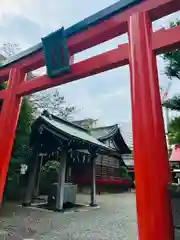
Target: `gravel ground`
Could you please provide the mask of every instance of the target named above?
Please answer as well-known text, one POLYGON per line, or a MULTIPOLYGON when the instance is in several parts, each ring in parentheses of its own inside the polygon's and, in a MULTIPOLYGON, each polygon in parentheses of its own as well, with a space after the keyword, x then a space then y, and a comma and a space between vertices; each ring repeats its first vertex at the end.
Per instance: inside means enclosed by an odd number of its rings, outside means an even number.
MULTIPOLYGON (((4 210, 0 212, 0 240, 20 240, 24 239, 47 240, 55 239, 64 240, 114 240, 118 239, 123 240, 137 240, 136 225, 135 202, 135 193, 125 193, 123 194, 114 194, 97 196, 97 202, 100 208, 93 208, 87 207, 83 208, 78 212, 73 212, 59 213, 46 210, 29 208, 15 207, 9 204, 4 210)), ((84 195, 79 195, 77 198, 79 202, 88 203, 88 196, 84 195)))

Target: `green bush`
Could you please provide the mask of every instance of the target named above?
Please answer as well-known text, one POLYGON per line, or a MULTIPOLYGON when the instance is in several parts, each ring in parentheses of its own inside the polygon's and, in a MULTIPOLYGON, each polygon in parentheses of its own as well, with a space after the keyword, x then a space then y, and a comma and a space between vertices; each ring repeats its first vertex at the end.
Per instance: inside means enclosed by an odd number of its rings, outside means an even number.
POLYGON ((120 168, 120 177, 125 179, 129 179, 131 181, 133 180, 131 178, 126 167, 122 166, 120 168))
POLYGON ((21 178, 20 171, 20 167, 21 161, 18 159, 11 158, 8 171, 5 188, 4 193, 4 199, 9 200, 20 200, 22 196, 22 191, 20 183, 20 176, 21 178))
POLYGON ((4 199, 11 200, 20 200, 22 195, 23 190, 21 186, 21 181, 22 177, 20 174, 20 165, 27 162, 31 153, 31 149, 29 146, 29 140, 31 128, 31 124, 33 119, 32 107, 28 99, 29 98, 23 98, 21 110, 17 128, 16 131, 15 139, 12 151, 10 163, 6 180, 6 183, 4 193, 4 199))
POLYGON ((58 173, 60 165, 60 162, 52 160, 50 161, 49 161, 43 166, 41 170, 40 183, 40 193, 43 194, 48 194, 50 190, 52 183, 58 182, 57 181, 58 177, 58 173))

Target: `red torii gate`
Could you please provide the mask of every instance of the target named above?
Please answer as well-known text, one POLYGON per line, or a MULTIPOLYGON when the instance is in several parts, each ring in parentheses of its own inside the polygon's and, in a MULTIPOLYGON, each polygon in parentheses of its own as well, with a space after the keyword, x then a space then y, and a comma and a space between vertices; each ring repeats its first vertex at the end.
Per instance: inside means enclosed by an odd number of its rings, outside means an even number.
POLYGON ((131 79, 131 93, 133 130, 136 190, 138 229, 138 235, 140 240, 173 240, 173 230, 171 212, 167 186, 170 179, 170 175, 163 121, 160 98, 156 60, 155 55, 180 47, 180 26, 171 29, 152 32, 151 22, 164 16, 180 9, 180 0, 145 0, 139 4, 127 9, 123 12, 115 15, 67 39, 68 50, 72 55, 120 35, 128 32, 129 36, 129 44, 123 44, 112 50, 99 55, 71 65, 71 73, 65 74, 59 77, 51 78, 45 75, 26 82, 26 75, 27 72, 37 69, 45 64, 43 51, 38 51, 33 54, 26 57, 6 66, 0 70, 0 77, 1 81, 5 81, 9 75, 8 88, 0 92, 0 97, 3 101, 3 104, 0 116, 0 162, 0 199, 1 201, 4 188, 15 132, 20 109, 22 96, 80 79, 128 64, 130 65, 131 79), (157 169, 161 170, 156 174, 157 169), (143 170, 146 165, 146 171, 143 170))

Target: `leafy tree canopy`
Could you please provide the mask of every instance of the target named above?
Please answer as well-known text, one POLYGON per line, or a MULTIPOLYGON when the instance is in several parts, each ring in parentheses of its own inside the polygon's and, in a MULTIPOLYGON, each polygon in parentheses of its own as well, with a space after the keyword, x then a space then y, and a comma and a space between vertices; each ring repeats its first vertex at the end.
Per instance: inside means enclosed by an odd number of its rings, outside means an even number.
POLYGON ((176 95, 178 96, 175 96, 169 99, 163 103, 163 106, 171 110, 178 111, 180 111, 180 95, 176 95))
MULTIPOLYGON (((165 53, 163 56, 163 58, 166 64, 165 70, 165 74, 171 79, 173 79, 175 78, 180 80, 180 49, 175 49, 174 51, 165 53)), ((180 117, 174 117, 176 118, 172 119, 168 127, 168 139, 170 144, 173 144, 180 143, 180 117)), ((180 111, 180 95, 177 95, 168 100, 163 103, 163 106, 172 110, 176 111, 180 111)), ((170 25, 172 28, 177 26, 180 25, 180 20, 175 21, 177 22, 172 22, 170 25)))
POLYGON ((31 130, 31 126, 33 119, 33 112, 31 103, 30 103, 26 97, 24 97, 22 103, 20 114, 16 131, 16 134, 12 152, 12 157, 18 160, 25 161, 28 159, 31 152, 31 150, 29 146, 29 139, 31 130))
POLYGON ((176 117, 169 123, 168 130, 168 139, 170 144, 175 144, 180 143, 180 117, 176 117))
POLYGON ((67 120, 71 120, 72 116, 77 110, 75 106, 67 104, 66 99, 65 101, 64 95, 63 97, 58 89, 54 90, 52 90, 50 89, 45 91, 31 95, 29 99, 32 104, 33 108, 33 110, 36 114, 37 115, 41 114, 44 110, 48 110, 50 113, 67 120))
MULTIPOLYGON (((168 52, 163 55, 163 58, 166 63, 165 71, 166 75, 170 78, 174 78, 174 77, 178 79, 180 79, 180 49, 177 49, 171 52, 168 52)), ((177 22, 173 22, 170 24, 170 28, 171 26, 172 28, 177 26, 180 25, 180 20, 175 21, 177 22)))

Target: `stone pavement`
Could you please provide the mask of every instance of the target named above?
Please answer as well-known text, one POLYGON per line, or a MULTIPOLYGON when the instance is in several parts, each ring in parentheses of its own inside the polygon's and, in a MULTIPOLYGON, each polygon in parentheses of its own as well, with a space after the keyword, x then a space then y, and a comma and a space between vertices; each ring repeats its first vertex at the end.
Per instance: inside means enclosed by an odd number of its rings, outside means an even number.
MULTIPOLYGON (((134 193, 126 193, 122 194, 105 194, 97 197, 97 202, 100 207, 99 209, 93 208, 83 208, 83 211, 77 212, 73 212, 59 213, 46 210, 30 208, 23 208, 19 206, 9 205, 5 209, 0 212, 0 240, 20 240, 24 239, 47 240, 53 240, 57 239, 62 240, 124 240, 137 240, 137 235, 136 230, 135 197, 134 193)), ((78 199, 79 202, 88 203, 88 196, 79 194, 78 199)))

